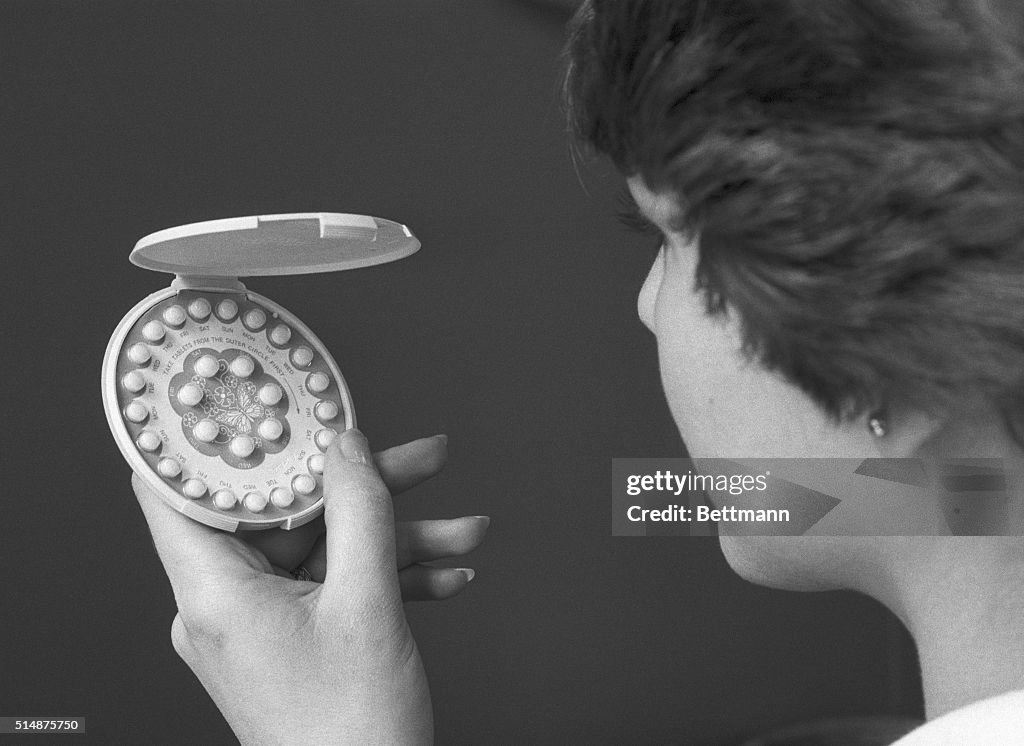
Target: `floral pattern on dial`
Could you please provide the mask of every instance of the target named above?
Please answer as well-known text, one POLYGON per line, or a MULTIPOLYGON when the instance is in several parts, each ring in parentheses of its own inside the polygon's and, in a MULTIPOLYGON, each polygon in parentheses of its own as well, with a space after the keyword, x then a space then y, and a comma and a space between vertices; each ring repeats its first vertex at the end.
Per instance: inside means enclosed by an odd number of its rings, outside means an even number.
POLYGON ((229 364, 241 352, 234 350, 227 350, 219 353, 209 350, 200 350, 189 355, 181 372, 174 376, 170 391, 175 391, 187 383, 193 383, 203 390, 203 398, 196 406, 185 407, 172 396, 172 403, 182 418, 182 425, 191 443, 199 450, 210 455, 218 454, 230 465, 239 460, 224 447, 235 437, 243 435, 254 438, 256 451, 246 461, 261 460, 263 451, 277 452, 282 448, 288 438, 279 438, 277 442, 264 441, 259 435, 259 426, 266 420, 281 420, 282 428, 287 432, 286 404, 282 407, 264 405, 257 396, 260 386, 270 383, 281 384, 273 377, 259 369, 246 379, 241 379, 230 372, 229 364), (202 443, 195 439, 193 429, 202 419, 210 419, 218 425, 217 437, 211 443, 202 443), (218 361, 218 372, 208 378, 195 373, 193 366, 200 353, 212 354, 218 361))

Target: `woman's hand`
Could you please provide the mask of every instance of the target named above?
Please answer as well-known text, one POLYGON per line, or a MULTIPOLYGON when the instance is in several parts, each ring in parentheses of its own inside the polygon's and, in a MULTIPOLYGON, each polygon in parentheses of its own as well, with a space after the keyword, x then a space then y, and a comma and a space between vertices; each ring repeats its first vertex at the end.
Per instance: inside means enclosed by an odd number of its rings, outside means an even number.
MULTIPOLYGON (((463 555, 475 549, 483 540, 489 521, 488 516, 471 516, 454 519, 398 522, 396 526, 397 563, 403 600, 408 601, 449 598, 460 592, 473 577, 472 570, 431 568, 418 564, 443 558, 463 555)), ((289 570, 302 566, 317 582, 322 582, 326 572, 326 537, 323 517, 290 531, 278 530, 244 532, 237 535, 261 552, 280 576, 291 576, 289 570)), ((374 454, 374 462, 391 495, 397 496, 437 474, 444 466, 447 456, 447 437, 440 435, 414 441, 374 454)))
MULTIPOLYGON (((415 563, 455 550, 468 551, 482 540, 487 520, 476 518, 410 524, 402 529, 403 538, 397 541, 390 492, 381 474, 391 469, 392 483, 399 487, 422 480, 409 465, 438 445, 418 441, 380 455, 376 464, 363 435, 353 429, 340 435, 328 450, 324 491, 326 532, 304 564, 324 582, 297 581, 283 576, 256 546, 186 518, 165 504, 135 477, 132 481, 169 578, 179 610, 170 630, 174 648, 199 677, 242 743, 423 743, 432 741, 432 715, 429 692, 420 657, 402 610, 402 588, 415 597, 443 597, 460 591, 472 575, 459 569, 426 568, 415 563)), ((419 470, 419 474, 438 470, 429 464, 419 470)))

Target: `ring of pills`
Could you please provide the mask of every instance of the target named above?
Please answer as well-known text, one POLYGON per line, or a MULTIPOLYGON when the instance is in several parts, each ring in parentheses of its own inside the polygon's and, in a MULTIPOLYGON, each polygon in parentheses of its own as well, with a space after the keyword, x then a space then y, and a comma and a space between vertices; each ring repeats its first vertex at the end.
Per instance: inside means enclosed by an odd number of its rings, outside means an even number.
POLYGON ((191 316, 197 321, 204 322, 209 318, 212 312, 212 308, 210 302, 205 298, 200 297, 195 299, 189 304, 188 309, 191 316))
POLYGON ((227 489, 216 490, 212 497, 213 502, 216 507, 222 510, 230 510, 234 508, 236 504, 236 499, 233 493, 227 489))
POLYGON ((298 367, 305 368, 311 364, 314 358, 313 351, 304 346, 299 346, 292 351, 291 358, 293 364, 298 367))
POLYGON ((112 400, 127 443, 169 495, 178 495, 175 506, 200 522, 226 529, 300 525, 322 512, 322 486, 326 449, 340 431, 355 424, 346 386, 325 348, 301 323, 279 308, 247 291, 173 290, 137 314, 110 355, 112 400))
POLYGON ((310 472, 314 474, 323 474, 325 465, 325 459, 324 454, 318 453, 309 457, 307 464, 310 472))
POLYGON ((243 504, 245 508, 252 512, 257 513, 261 512, 268 506, 268 498, 260 493, 258 492, 249 492, 243 499, 243 504))
POLYGON ((219 302, 216 309, 216 314, 221 321, 230 322, 234 320, 238 314, 238 304, 233 300, 229 298, 219 302))
POLYGON ((334 402, 329 400, 325 400, 317 403, 315 407, 315 413, 318 419, 325 422, 330 421, 336 418, 340 411, 338 405, 334 402))
POLYGON ((148 411, 144 404, 138 401, 133 401, 125 408, 124 413, 125 417, 130 421, 134 423, 143 423, 148 417, 148 411))
POLYGON ((245 313, 243 320, 243 324, 251 331, 257 331, 261 329, 265 326, 267 319, 266 313, 259 309, 253 309, 245 313))
POLYGON ((275 487, 270 494, 270 502, 276 507, 284 509, 290 506, 294 501, 294 495, 286 489, 279 487, 275 487))
POLYGON ((279 324, 272 329, 268 335, 270 339, 276 346, 285 346, 291 338, 292 333, 290 328, 283 324, 279 324))
POLYGON ((136 394, 140 392, 145 388, 146 384, 144 376, 137 370, 127 372, 122 379, 122 385, 125 390, 131 393, 136 394))
POLYGON ((313 493, 317 485, 315 480, 311 475, 301 474, 292 479, 292 487, 293 491, 301 495, 309 495, 313 493))
POLYGON ((326 451, 337 435, 336 431, 329 429, 323 429, 316 432, 313 440, 319 449, 326 451))
POLYGON ((320 372, 316 372, 311 374, 307 377, 306 384, 307 388, 312 392, 317 394, 322 393, 330 386, 330 379, 327 374, 320 372))
POLYGON ((142 330, 142 335, 145 340, 152 344, 157 344, 163 341, 165 334, 163 325, 158 321, 154 320, 147 323, 142 330))
POLYGON ((206 486, 200 479, 194 478, 190 478, 183 483, 182 487, 182 491, 185 496, 191 499, 197 499, 203 497, 207 492, 206 486))
POLYGON ((158 463, 158 470, 161 475, 170 479, 178 477, 181 473, 181 466, 178 461, 170 458, 163 458, 158 463))
POLYGON ((184 324, 187 318, 186 311, 182 306, 176 304, 166 308, 162 315, 163 321, 168 325, 174 327, 179 327, 184 324))
POLYGON ((151 354, 148 348, 144 344, 138 343, 131 346, 126 353, 130 361, 140 366, 147 364, 151 358, 151 354))
POLYGON ((152 452, 158 451, 161 446, 161 441, 158 435, 157 435, 151 431, 143 431, 139 436, 136 442, 143 451, 152 452))

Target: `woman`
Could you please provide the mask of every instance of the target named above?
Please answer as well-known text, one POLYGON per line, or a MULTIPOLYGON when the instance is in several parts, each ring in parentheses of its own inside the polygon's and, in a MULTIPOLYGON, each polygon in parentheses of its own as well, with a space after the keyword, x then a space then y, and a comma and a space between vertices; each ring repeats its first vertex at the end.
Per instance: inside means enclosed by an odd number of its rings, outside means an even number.
MULTIPOLYGON (((593 149, 612 158, 623 173, 641 220, 658 233, 662 248, 639 297, 640 316, 657 336, 664 388, 679 430, 694 457, 1001 458, 1011 478, 1011 511, 999 506, 1002 533, 1020 534, 1020 490, 1012 476, 1021 470, 1024 412, 1024 23, 1013 2, 841 0, 825 3, 744 0, 602 1, 585 4, 572 26, 568 91, 576 133, 593 149)), ((460 591, 473 575, 468 571, 427 569, 417 563, 467 551, 482 541, 486 518, 394 528, 389 495, 438 471, 446 453, 442 438, 418 441, 373 457, 362 434, 350 430, 327 454, 325 535, 270 536, 255 548, 186 520, 135 484, 180 606, 171 632, 176 649, 199 676, 242 742, 420 743, 431 740, 431 710, 425 675, 400 605, 405 597, 444 597, 460 591), (293 581, 274 569, 301 564, 313 580, 293 581)), ((878 598, 903 620, 918 643, 929 722, 904 743, 1012 743, 1024 740, 1024 544, 1015 539, 956 537, 853 537, 869 530, 850 524, 845 538, 722 537, 723 550, 736 571, 755 582, 793 589, 851 588, 878 598)), ((963 505, 972 525, 992 525, 989 506, 963 505)), ((948 509, 948 496, 935 494, 935 513, 948 509)))

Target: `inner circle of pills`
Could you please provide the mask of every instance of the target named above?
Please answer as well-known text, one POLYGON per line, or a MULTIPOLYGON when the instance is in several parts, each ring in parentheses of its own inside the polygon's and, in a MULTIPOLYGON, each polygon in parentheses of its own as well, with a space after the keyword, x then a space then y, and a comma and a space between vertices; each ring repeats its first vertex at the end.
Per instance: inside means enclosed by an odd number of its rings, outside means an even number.
POLYGON ((283 435, 283 426, 278 419, 267 419, 260 423, 258 430, 260 436, 265 439, 271 441, 276 441, 283 435))
POLYGON ((218 437, 220 429, 218 424, 214 421, 210 419, 203 419, 194 426, 193 432, 197 440, 208 443, 212 442, 218 437))
POLYGON ((204 398, 205 394, 204 389, 195 383, 188 383, 179 390, 177 396, 180 402, 186 406, 193 406, 199 403, 204 398))
POLYGON ((219 371, 219 361, 211 355, 204 355, 197 359, 194 365, 194 369, 197 374, 206 378, 214 377, 219 371))
POLYGON ((137 450, 164 484, 202 511, 233 513, 236 518, 278 526, 283 515, 306 513, 320 496, 327 448, 348 421, 343 405, 344 385, 331 373, 333 362, 317 353, 303 328, 262 307, 248 294, 185 290, 143 311, 122 345, 116 375, 119 411, 137 450))
POLYGON ((272 406, 277 404, 283 398, 283 391, 280 386, 275 383, 269 383, 260 388, 259 395, 260 401, 265 405, 272 406))
POLYGON ((255 364, 252 358, 246 355, 238 355, 229 365, 229 369, 231 373, 240 378, 247 378, 255 371, 255 364))

